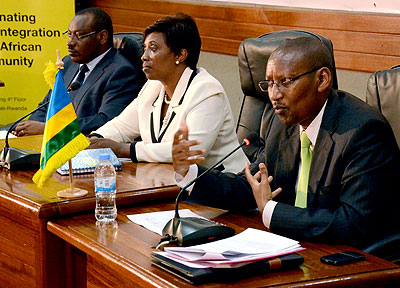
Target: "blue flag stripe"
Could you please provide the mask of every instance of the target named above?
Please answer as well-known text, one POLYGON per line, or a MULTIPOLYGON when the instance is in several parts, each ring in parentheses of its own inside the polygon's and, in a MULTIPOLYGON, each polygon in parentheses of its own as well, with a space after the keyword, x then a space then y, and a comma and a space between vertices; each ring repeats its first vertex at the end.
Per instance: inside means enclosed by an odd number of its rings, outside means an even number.
MULTIPOLYGON (((71 100, 68 94, 64 85, 64 84, 60 85, 54 85, 52 92, 51 98, 47 114, 47 121, 61 110, 70 103, 71 103, 71 100), (55 98, 54 95, 58 95, 55 98)), ((62 73, 57 73, 56 78, 56 83, 64 83, 62 73), (61 76, 61 79, 57 79, 60 78, 61 76)))

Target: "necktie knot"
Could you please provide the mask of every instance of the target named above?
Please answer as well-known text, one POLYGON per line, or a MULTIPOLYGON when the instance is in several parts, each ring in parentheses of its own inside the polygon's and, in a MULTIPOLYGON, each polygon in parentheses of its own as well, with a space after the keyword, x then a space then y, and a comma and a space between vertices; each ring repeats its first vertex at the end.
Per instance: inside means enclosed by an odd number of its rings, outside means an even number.
POLYGON ((301 148, 310 148, 311 144, 311 142, 307 135, 305 131, 302 131, 300 139, 301 141, 301 148))
POLYGON ((88 66, 85 64, 83 64, 80 68, 80 73, 87 73, 85 72, 89 71, 88 66))
POLYGON ((82 87, 82 85, 85 79, 85 73, 89 71, 89 70, 86 64, 83 64, 79 69, 78 78, 77 76, 76 81, 80 83, 82 87))

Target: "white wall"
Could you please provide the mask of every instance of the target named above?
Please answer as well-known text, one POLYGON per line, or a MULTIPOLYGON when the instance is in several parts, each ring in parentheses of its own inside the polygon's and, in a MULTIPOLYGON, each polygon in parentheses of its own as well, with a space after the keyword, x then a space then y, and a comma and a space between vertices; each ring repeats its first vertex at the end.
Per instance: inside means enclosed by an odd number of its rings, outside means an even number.
MULTIPOLYGON (((291 7, 301 8, 320 9, 340 10, 349 11, 375 12, 382 13, 395 13, 400 14, 400 0, 340 0, 332 1, 310 0, 207 0, 213 2, 219 2, 227 4, 236 3, 256 4, 261 5, 269 5, 291 7)), ((196 0, 201 1, 203 0, 196 0)))
POLYGON ((235 119, 237 119, 239 114, 243 96, 241 89, 239 75, 238 60, 236 56, 232 56, 226 55, 207 52, 201 52, 198 66, 204 68, 212 75, 221 82, 229 98, 231 106, 235 119))
MULTIPOLYGON (((242 101, 243 94, 241 90, 240 83, 238 63, 238 60, 236 56, 232 56, 206 52, 201 52, 199 62, 199 66, 204 68, 212 75, 219 80, 225 89, 230 100, 230 102, 235 119, 237 119, 239 114, 242 101)), ((367 73, 343 70, 337 70, 339 89, 347 91, 360 98, 365 100, 366 88, 368 78, 370 74, 367 73)))
POLYGON ((360 72, 344 70, 337 70, 339 89, 346 91, 360 98, 365 101, 366 97, 366 90, 368 79, 371 74, 371 73, 360 72))

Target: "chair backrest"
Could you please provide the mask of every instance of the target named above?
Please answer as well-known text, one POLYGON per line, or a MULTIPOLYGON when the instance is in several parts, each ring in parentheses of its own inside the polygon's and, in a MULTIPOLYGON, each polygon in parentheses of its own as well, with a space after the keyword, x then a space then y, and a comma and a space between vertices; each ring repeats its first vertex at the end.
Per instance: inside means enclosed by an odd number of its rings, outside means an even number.
POLYGON ((241 143, 249 132, 254 131, 260 135, 260 142, 242 148, 251 162, 256 158, 260 148, 264 146, 263 140, 270 120, 274 112, 267 94, 263 92, 259 89, 258 84, 261 80, 265 80, 266 64, 271 53, 287 39, 293 39, 301 37, 309 37, 316 38, 323 42, 332 53, 333 65, 333 88, 337 89, 338 85, 335 66, 335 62, 333 56, 333 46, 330 40, 320 35, 306 31, 288 30, 264 34, 258 37, 244 40, 239 47, 238 57, 241 86, 244 96, 238 121, 237 130, 238 139, 241 143))
POLYGON ((386 118, 390 124, 394 132, 397 142, 400 148, 400 64, 387 70, 378 71, 370 75, 367 85, 366 102, 370 105, 380 110, 381 112, 386 118))
POLYGON ((141 86, 147 81, 146 77, 142 70, 142 62, 141 57, 143 53, 144 49, 143 38, 143 34, 139 32, 122 32, 120 33, 114 33, 114 47, 121 51, 121 52, 132 64, 136 70, 138 74, 138 78, 140 82, 141 86))

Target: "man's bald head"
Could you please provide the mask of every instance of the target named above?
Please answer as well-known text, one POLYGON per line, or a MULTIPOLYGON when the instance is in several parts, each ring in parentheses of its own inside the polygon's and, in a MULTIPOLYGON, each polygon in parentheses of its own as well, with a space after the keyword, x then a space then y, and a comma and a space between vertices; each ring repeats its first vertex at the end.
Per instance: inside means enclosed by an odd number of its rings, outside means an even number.
POLYGON ((268 95, 274 108, 282 123, 289 125, 299 124, 305 129, 318 114, 332 90, 332 66, 333 68, 331 53, 323 43, 317 39, 306 37, 287 40, 272 53, 267 64, 265 84, 268 84, 268 95))
POLYGON ((301 61, 303 66, 307 70, 311 70, 317 67, 327 67, 331 72, 333 71, 332 58, 331 53, 328 49, 323 43, 323 42, 315 38, 307 37, 300 37, 293 39, 288 39, 272 53, 269 59, 280 58, 282 57, 291 59, 293 61, 301 61))

